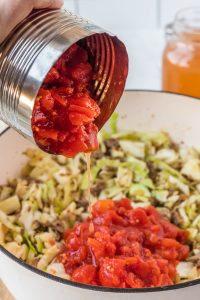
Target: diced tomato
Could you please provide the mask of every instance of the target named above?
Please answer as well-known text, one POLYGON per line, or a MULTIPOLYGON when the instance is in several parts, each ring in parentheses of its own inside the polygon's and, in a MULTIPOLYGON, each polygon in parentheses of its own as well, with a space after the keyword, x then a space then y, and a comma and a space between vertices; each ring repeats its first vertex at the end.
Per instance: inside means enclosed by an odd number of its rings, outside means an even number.
POLYGON ((81 242, 79 238, 75 235, 75 234, 71 236, 69 240, 66 235, 66 247, 72 251, 77 251, 80 247, 82 243, 81 242))
POLYGON ((79 264, 83 261, 84 261, 87 255, 87 249, 85 245, 81 245, 79 249, 72 254, 71 258, 73 261, 74 262, 77 264, 79 264))
POLYGON ((189 234, 189 232, 187 231, 178 231, 177 238, 178 241, 182 243, 185 243, 187 241, 189 234))
POLYGON ((125 262, 123 259, 113 258, 112 259, 108 258, 104 258, 100 266, 99 275, 99 279, 100 283, 102 286, 113 287, 121 287, 123 282, 127 276, 127 273, 125 269, 125 262))
POLYGON ((146 224, 148 220, 148 218, 146 212, 141 208, 137 208, 137 209, 130 211, 129 218, 129 222, 134 225, 134 224, 141 225, 141 226, 146 224))
POLYGON ((64 147, 60 149, 61 153, 62 154, 67 157, 69 157, 69 158, 74 156, 79 152, 85 152, 87 149, 87 145, 80 139, 75 136, 71 135, 70 136, 67 140, 63 146, 64 147))
POLYGON ((48 119, 47 118, 43 112, 39 110, 40 111, 36 110, 35 109, 33 116, 34 124, 36 125, 40 124, 41 125, 46 125, 48 123, 48 119))
POLYGON ((69 134, 64 132, 59 132, 58 137, 58 141, 62 142, 62 143, 68 138, 69 134))
POLYGON ((72 275, 72 280, 87 284, 91 284, 95 281, 96 277, 96 268, 94 266, 90 265, 85 265, 81 266, 74 271, 72 275))
POLYGON ((127 277, 126 278, 126 285, 127 283, 128 287, 133 288, 142 288, 144 287, 144 283, 140 278, 136 277, 136 275, 132 273, 128 273, 127 277))
POLYGON ((116 253, 117 249, 116 245, 112 242, 108 241, 105 245, 105 250, 107 254, 108 257, 114 257, 116 253))
POLYGON ((61 75, 58 80, 58 84, 62 87, 67 88, 73 88, 74 83, 73 80, 72 80, 69 78, 65 76, 61 75))
POLYGON ((89 123, 90 122, 91 122, 95 119, 92 119, 89 117, 87 115, 76 112, 69 112, 68 116, 70 121, 73 126, 81 126, 89 123))
POLYGON ((64 155, 71 158, 80 152, 88 152, 95 151, 98 147, 98 143, 97 136, 98 130, 97 126, 93 123, 100 113, 100 109, 96 102, 88 95, 91 95, 89 80, 91 82, 93 75, 92 67, 88 61, 87 51, 77 44, 74 44, 62 55, 48 73, 38 93, 35 103, 32 118, 32 129, 35 140, 39 147, 50 153, 64 155))
POLYGON ((55 82, 59 79, 60 75, 58 71, 55 67, 52 67, 45 78, 43 83, 46 84, 51 84, 55 82))
POLYGON ((39 137, 41 138, 48 139, 57 140, 58 138, 59 132, 57 130, 50 128, 44 129, 46 128, 41 128, 43 129, 39 129, 38 134, 39 137))
POLYGON ((77 93, 71 100, 71 104, 87 109, 87 113, 89 113, 89 111, 94 114, 93 116, 95 117, 99 115, 100 111, 100 109, 96 102, 88 95, 83 93, 77 93))
POLYGON ((74 104, 70 104, 69 107, 69 111, 79 113, 85 115, 92 120, 93 120, 96 115, 95 112, 90 109, 86 108, 87 107, 82 107, 78 105, 74 104))
POLYGON ((67 106, 67 102, 66 98, 59 94, 57 91, 53 90, 52 89, 51 93, 54 100, 59 104, 64 107, 65 107, 67 106))
POLYGON ((120 200, 116 203, 117 207, 125 209, 131 209, 130 199, 126 198, 124 198, 120 200))
POLYGON ((181 242, 173 235, 176 228, 177 238, 182 234, 186 236, 186 232, 174 226, 172 231, 165 221, 155 208, 150 207, 146 208, 132 208, 130 200, 126 198, 119 201, 108 200, 100 200, 95 203, 92 208, 92 215, 85 221, 77 225, 72 229, 67 231, 65 238, 65 248, 57 258, 64 266, 66 271, 74 281, 111 287, 135 288, 163 286, 174 284, 176 277, 176 268, 177 264, 188 256, 189 248, 185 243, 186 241, 181 242), (90 274, 86 273, 89 269, 88 265, 93 267, 90 274), (140 221, 133 222, 133 218, 140 221))
POLYGON ((41 89, 40 90, 40 94, 41 100, 40 98, 41 108, 42 108, 47 111, 51 111, 53 109, 54 105, 54 100, 52 96, 50 91, 49 90, 41 89))
POLYGON ((94 217, 102 214, 103 213, 113 209, 115 206, 114 202, 111 200, 106 200, 102 201, 98 201, 93 205, 92 210, 92 214, 94 217))
POLYGON ((70 71, 70 75, 72 79, 77 80, 83 82, 89 82, 87 81, 91 80, 92 72, 92 68, 90 64, 88 63, 81 63, 72 67, 70 71))
POLYGON ((94 256, 96 260, 98 260, 102 257, 104 256, 104 245, 102 243, 95 239, 89 238, 88 237, 87 244, 89 248, 89 249, 94 256))
POLYGON ((85 63, 88 61, 88 56, 87 51, 80 47, 79 46, 76 50, 75 52, 74 50, 73 56, 70 57, 70 65, 72 66, 76 64, 85 63))

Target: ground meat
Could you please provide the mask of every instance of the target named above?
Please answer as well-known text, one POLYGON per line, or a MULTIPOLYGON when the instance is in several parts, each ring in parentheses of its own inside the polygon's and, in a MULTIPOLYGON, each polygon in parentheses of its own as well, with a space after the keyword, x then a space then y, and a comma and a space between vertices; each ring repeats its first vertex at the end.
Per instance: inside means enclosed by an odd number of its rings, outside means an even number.
POLYGON ((65 230, 63 227, 63 225, 60 219, 58 218, 57 218, 51 223, 50 227, 56 232, 63 234, 65 230))
POLYGON ((188 258, 187 261, 189 261, 193 263, 194 263, 195 266, 200 267, 200 254, 196 255, 195 255, 188 258))
POLYGON ((91 192, 93 196, 98 197, 102 190, 104 190, 106 187, 106 182, 102 180, 103 181, 98 181, 96 184, 91 187, 91 192))
POLYGON ((100 150, 93 152, 91 156, 91 158, 96 160, 97 158, 97 160, 103 158, 104 154, 101 150, 100 150))
POLYGON ((180 215, 179 215, 177 211, 173 211, 171 214, 171 219, 172 223, 173 223, 177 226, 181 227, 183 221, 180 215))
POLYGON ((147 161, 147 166, 149 170, 149 176, 155 184, 156 181, 157 179, 157 171, 153 164, 154 163, 148 162, 147 161))
POLYGON ((111 139, 113 138, 106 140, 105 139, 104 144, 106 147, 106 151, 105 155, 109 155, 109 157, 112 153, 112 150, 117 149, 115 150, 119 150, 121 148, 120 145, 119 141, 116 139, 111 139))
POLYGON ((179 145, 173 141, 171 141, 170 146, 170 148, 176 151, 177 153, 179 150, 179 145))
POLYGON ((107 148, 115 149, 119 149, 120 147, 119 141, 116 139, 111 139, 113 138, 106 140, 105 139, 104 143, 107 148))
POLYGON ((152 197, 150 197, 149 200, 151 204, 151 205, 156 206, 158 205, 158 202, 156 198, 152 197))
POLYGON ((59 218, 57 218, 52 222, 50 222, 48 221, 44 223, 41 222, 36 220, 34 221, 32 226, 36 233, 44 232, 46 231, 47 233, 50 228, 53 232, 54 232, 56 236, 56 240, 58 241, 62 239, 65 229, 63 225, 63 224, 59 218))
POLYGON ((80 208, 80 207, 84 209, 84 211, 87 211, 89 204, 88 191, 85 191, 81 197, 79 195, 76 202, 76 207, 79 208, 80 208))
POLYGON ((99 178, 101 178, 106 180, 108 178, 110 179, 115 176, 117 172, 117 168, 116 167, 106 166, 99 172, 99 178))

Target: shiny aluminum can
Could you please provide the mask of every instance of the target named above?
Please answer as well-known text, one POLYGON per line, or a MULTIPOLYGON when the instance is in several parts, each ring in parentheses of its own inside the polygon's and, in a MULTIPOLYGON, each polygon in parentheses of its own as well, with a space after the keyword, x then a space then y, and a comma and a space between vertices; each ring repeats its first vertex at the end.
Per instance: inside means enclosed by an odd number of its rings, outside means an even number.
POLYGON ((93 67, 97 75, 97 79, 94 83, 94 88, 95 99, 98 103, 101 109, 101 114, 97 121, 97 125, 101 128, 115 108, 123 92, 128 70, 128 56, 124 44, 110 33, 92 23, 65 10, 39 10, 34 12, 17 26, 0 46, 0 119, 27 138, 33 140, 31 125, 32 112, 38 91, 47 73, 61 55, 74 43, 81 41, 93 57, 93 67))

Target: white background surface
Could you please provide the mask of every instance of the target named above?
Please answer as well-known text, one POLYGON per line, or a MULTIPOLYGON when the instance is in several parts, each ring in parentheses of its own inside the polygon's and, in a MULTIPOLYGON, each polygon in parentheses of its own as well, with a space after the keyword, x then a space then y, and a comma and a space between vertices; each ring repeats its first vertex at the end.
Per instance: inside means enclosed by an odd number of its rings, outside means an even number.
MULTIPOLYGON (((165 25, 173 20, 177 10, 187 7, 200 5, 200 0, 65 0, 65 7, 73 12, 89 19, 116 34, 126 45, 129 55, 129 74, 126 86, 127 89, 150 89, 157 90, 161 89, 161 61, 163 48, 165 44, 164 31, 165 25)), ((0 120, 0 130, 4 128, 0 120)))
MULTIPOLYGON (((172 21, 175 15, 176 11, 182 8, 187 7, 200 5, 200 0, 65 0, 65 7, 77 14, 92 20, 96 23, 116 34, 126 45, 129 55, 130 64, 129 69, 129 75, 126 87, 128 89, 148 89, 159 90, 161 87, 161 61, 162 53, 165 41, 164 36, 164 28, 166 24, 172 21)), ((0 120, 0 132, 6 127, 0 120)))

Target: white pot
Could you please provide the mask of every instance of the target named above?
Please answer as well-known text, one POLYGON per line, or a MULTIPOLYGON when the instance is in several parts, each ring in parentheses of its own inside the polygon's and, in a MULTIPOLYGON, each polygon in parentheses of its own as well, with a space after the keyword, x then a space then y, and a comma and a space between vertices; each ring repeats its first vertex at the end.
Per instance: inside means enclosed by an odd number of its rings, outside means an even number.
MULTIPOLYGON (((32 268, 14 257, 1 247, 0 250, 0 276, 17 300, 99 300, 103 300, 107 299, 112 300, 128 300, 132 299, 143 300, 178 300, 176 299, 186 300, 190 299, 195 300, 199 299, 200 295, 200 279, 181 284, 168 287, 151 289, 111 289, 84 285, 63 280, 32 268)), ((200 101, 193 98, 168 93, 141 91, 126 91, 123 96, 117 110, 121 116, 119 126, 121 129, 138 130, 163 130, 170 133, 173 139, 178 142, 184 142, 191 146, 200 147, 200 101)), ((10 129, 2 134, 0 140, 0 183, 4 183, 7 177, 15 176, 19 171, 24 159, 21 153, 25 148, 34 146, 10 129)))

